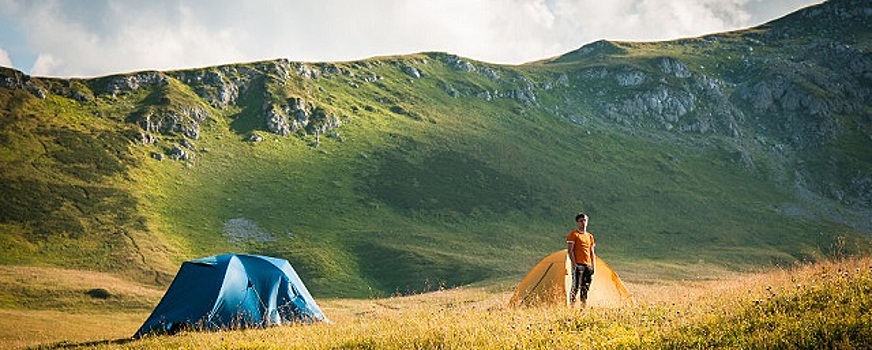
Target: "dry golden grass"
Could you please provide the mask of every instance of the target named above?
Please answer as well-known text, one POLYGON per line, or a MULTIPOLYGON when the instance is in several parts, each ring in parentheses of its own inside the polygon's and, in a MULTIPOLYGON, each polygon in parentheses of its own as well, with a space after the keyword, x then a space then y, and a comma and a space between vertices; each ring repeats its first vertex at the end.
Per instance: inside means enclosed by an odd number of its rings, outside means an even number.
POLYGON ((107 273, 65 269, 50 267, 16 266, 0 266, 0 289, 6 296, 11 290, 24 288, 41 291, 43 293, 59 293, 73 291, 86 291, 97 288, 104 288, 116 295, 121 295, 148 300, 148 302, 155 301, 161 297, 162 292, 153 287, 131 282, 127 279, 107 273))
POLYGON ((506 306, 513 283, 445 290, 421 295, 380 299, 325 299, 318 302, 334 323, 213 332, 190 332, 175 336, 158 336, 135 340, 119 339, 130 334, 148 314, 109 312, 103 315, 110 320, 103 324, 75 323, 78 317, 87 317, 81 312, 51 314, 41 310, 40 317, 67 320, 56 325, 58 333, 27 339, 31 333, 22 333, 18 342, 5 341, 4 346, 44 344, 67 340, 65 347, 79 345, 104 349, 385 349, 558 349, 581 348, 652 348, 769 347, 786 348, 826 346, 841 348, 863 348, 864 327, 872 324, 872 318, 863 314, 872 304, 872 258, 860 258, 797 267, 756 274, 733 274, 714 280, 670 280, 654 282, 626 283, 636 300, 635 304, 618 307, 594 307, 581 310, 563 307, 510 308, 506 306), (817 322, 818 316, 846 312, 847 323, 817 322), (783 334, 784 343, 772 343, 764 334, 783 334), (803 330, 813 323, 819 328, 803 330), (820 291, 832 296, 821 299, 820 291))
POLYGON ((164 293, 162 289, 137 284, 116 276, 104 273, 44 267, 10 266, 0 266, 0 348, 4 349, 64 342, 78 343, 106 339, 115 339, 132 336, 164 293), (88 292, 96 289, 103 289, 109 294, 105 299, 92 297, 88 292))
POLYGON ((20 348, 61 343, 62 342, 76 344, 105 339, 119 339, 129 337, 134 333, 149 314, 148 312, 102 312, 88 313, 45 310, 16 310, 0 309, 0 348, 5 349, 20 348))

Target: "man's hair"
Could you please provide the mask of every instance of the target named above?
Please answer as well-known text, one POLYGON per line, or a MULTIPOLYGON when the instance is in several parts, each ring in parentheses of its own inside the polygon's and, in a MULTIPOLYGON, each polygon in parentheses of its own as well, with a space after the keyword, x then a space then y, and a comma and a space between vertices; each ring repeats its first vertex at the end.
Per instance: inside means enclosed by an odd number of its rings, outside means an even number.
POLYGON ((576 223, 579 219, 583 217, 587 219, 588 217, 588 215, 587 214, 583 212, 579 212, 575 217, 575 219, 576 223))

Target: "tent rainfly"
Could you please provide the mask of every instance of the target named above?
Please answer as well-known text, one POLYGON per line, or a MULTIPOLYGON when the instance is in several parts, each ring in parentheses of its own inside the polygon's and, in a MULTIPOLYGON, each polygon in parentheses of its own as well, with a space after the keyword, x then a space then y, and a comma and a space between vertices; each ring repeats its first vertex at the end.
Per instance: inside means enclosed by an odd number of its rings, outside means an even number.
MULTIPOLYGON (((519 284, 509 302, 510 306, 529 306, 549 304, 559 304, 568 305, 572 278, 570 274, 571 264, 566 250, 561 250, 551 254, 535 265, 519 284)), ((588 296, 587 306, 615 306, 632 301, 632 297, 616 273, 601 258, 597 257, 596 269, 588 296)))
POLYGON ((174 333, 186 328, 210 330, 234 328, 261 327, 301 322, 308 323, 320 321, 329 322, 287 260, 272 257, 238 254, 226 254, 196 259, 183 263, 165 295, 151 314, 134 336, 138 338, 149 333, 174 333))

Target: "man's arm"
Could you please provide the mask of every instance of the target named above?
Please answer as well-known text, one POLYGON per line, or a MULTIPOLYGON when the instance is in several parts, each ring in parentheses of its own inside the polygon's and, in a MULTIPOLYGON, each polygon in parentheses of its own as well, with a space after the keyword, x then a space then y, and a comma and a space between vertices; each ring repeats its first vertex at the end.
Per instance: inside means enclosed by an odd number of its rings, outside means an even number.
POLYGON ((575 243, 571 241, 567 241, 567 252, 573 267, 577 265, 576 260, 574 253, 574 247, 575 243))
POLYGON ((595 248, 595 244, 591 246, 590 251, 591 265, 594 270, 596 269, 596 259, 595 248))

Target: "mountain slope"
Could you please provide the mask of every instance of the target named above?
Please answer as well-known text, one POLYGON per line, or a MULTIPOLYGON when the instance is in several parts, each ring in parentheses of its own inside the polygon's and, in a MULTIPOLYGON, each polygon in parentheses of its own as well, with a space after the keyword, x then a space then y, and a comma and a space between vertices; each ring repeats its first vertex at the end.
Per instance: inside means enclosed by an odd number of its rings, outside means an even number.
POLYGON ((495 65, 441 53, 375 58, 356 62, 302 63, 277 60, 168 72, 142 72, 89 79, 47 79, 0 68, 0 128, 2 264, 59 265, 123 273, 135 280, 166 284, 182 259, 229 251, 245 251, 289 258, 316 295, 363 296, 415 292, 520 274, 545 253, 559 249, 578 209, 589 211, 601 254, 632 278, 644 279, 647 274, 683 277, 758 265, 783 264, 849 252, 868 252, 872 230, 872 143, 870 5, 861 1, 830 1, 757 28, 697 38, 655 43, 597 42, 557 58, 516 66, 495 65))

